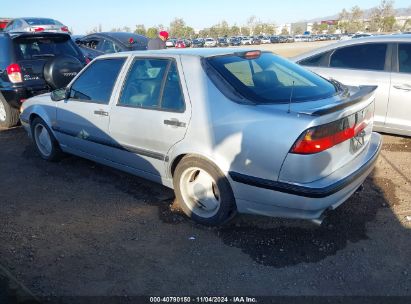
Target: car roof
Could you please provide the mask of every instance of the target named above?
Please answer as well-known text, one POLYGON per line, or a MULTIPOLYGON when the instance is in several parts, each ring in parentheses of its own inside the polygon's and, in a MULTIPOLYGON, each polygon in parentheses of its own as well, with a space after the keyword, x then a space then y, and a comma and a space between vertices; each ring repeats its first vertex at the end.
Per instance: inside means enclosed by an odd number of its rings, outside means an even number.
MULTIPOLYGON (((256 49, 243 48, 239 49, 233 48, 219 48, 215 49, 203 48, 205 49, 199 48, 189 48, 185 49, 171 49, 157 50, 139 51, 123 52, 99 56, 98 58, 105 58, 120 57, 126 55, 140 54, 147 55, 161 55, 159 56, 176 55, 187 56, 204 57, 202 58, 210 57, 226 55, 234 54, 240 52, 256 51, 256 49)), ((266 52, 265 50, 261 52, 266 52)))
POLYGON ((307 52, 297 56, 293 57, 292 60, 297 61, 319 54, 325 52, 341 47, 346 46, 376 42, 385 43, 407 42, 411 42, 411 34, 397 34, 395 35, 384 35, 364 37, 355 39, 341 41, 335 42, 323 47, 307 52))
POLYGON ((100 33, 95 33, 84 36, 81 38, 86 38, 90 36, 95 36, 108 37, 116 39, 122 42, 123 43, 128 43, 129 39, 131 38, 136 39, 140 39, 147 40, 149 39, 145 36, 134 33, 124 32, 98 32, 100 33))

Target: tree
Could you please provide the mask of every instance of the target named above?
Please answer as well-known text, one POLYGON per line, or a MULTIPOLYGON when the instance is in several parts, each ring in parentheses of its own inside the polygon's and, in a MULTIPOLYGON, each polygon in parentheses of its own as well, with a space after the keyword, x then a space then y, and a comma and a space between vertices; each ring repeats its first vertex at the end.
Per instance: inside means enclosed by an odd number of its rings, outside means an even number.
POLYGON ((241 27, 240 32, 241 35, 248 36, 250 35, 250 29, 247 27, 241 27))
POLYGON ((184 32, 184 28, 186 27, 185 21, 181 18, 175 18, 170 24, 170 35, 173 37, 182 37, 184 32))
POLYGON ((153 27, 151 27, 147 29, 146 36, 151 39, 153 39, 157 37, 159 32, 157 28, 153 27))
POLYGON ((285 27, 283 27, 281 31, 281 35, 289 35, 290 34, 288 29, 285 27))
POLYGON ((304 33, 304 31, 302 27, 301 26, 297 26, 293 31, 293 34, 298 35, 300 35, 304 33))
POLYGON ((372 10, 370 20, 369 27, 369 31, 375 32, 379 31, 388 32, 392 31, 396 22, 395 17, 394 2, 391 0, 382 0, 379 6, 372 10))
POLYGON ((316 22, 315 22, 312 27, 312 31, 314 34, 318 34, 320 30, 320 25, 316 22))
POLYGON ((145 36, 146 34, 146 30, 144 24, 138 24, 137 26, 136 24, 136 28, 134 32, 135 33, 140 35, 144 35, 145 36))
POLYGON ((236 26, 238 25, 233 25, 232 27, 231 25, 230 31, 230 35, 232 36, 236 36, 240 34, 240 27, 236 26))
POLYGON ((354 6, 351 10, 349 22, 348 27, 349 32, 356 32, 361 31, 364 29, 363 18, 363 12, 360 8, 359 6, 354 6))
POLYGON ((249 17, 247 21, 247 25, 249 32, 248 36, 249 35, 254 35, 254 31, 258 21, 257 22, 257 17, 253 15, 254 16, 249 17))
POLYGON ((327 23, 323 23, 319 25, 319 29, 320 33, 323 33, 324 31, 328 31, 329 26, 328 25, 327 23))

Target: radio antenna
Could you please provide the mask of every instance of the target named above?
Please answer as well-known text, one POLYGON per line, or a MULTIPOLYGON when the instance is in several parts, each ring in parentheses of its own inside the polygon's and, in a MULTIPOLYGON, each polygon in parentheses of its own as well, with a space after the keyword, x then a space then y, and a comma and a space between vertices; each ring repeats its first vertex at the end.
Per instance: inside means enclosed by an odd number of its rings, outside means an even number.
POLYGON ((290 113, 291 111, 291 105, 293 97, 295 82, 296 81, 293 81, 291 91, 289 102, 288 110, 287 113, 290 113))

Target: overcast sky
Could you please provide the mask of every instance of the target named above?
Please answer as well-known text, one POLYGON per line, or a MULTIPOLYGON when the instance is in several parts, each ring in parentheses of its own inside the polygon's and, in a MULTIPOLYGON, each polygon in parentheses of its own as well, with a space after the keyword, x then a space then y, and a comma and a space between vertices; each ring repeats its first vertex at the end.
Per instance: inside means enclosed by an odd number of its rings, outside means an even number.
MULTIPOLYGON (((344 8, 348 9, 355 5, 365 9, 376 6, 381 2, 377 0, 290 0, 253 0, 249 1, 239 0, 153 0, 137 1, 133 2, 124 0, 70 0, 66 1, 46 0, 12 0, 3 2, 0 7, 0 17, 49 17, 59 20, 73 30, 75 34, 82 34, 101 24, 103 31, 126 26, 134 29, 136 24, 144 24, 148 27, 162 24, 166 26, 176 17, 182 17, 186 23, 196 29, 201 29, 225 20, 231 24, 244 25, 251 15, 255 15, 264 22, 271 22, 281 24, 337 14, 344 8)), ((395 8, 411 7, 411 0, 395 0, 395 8)))

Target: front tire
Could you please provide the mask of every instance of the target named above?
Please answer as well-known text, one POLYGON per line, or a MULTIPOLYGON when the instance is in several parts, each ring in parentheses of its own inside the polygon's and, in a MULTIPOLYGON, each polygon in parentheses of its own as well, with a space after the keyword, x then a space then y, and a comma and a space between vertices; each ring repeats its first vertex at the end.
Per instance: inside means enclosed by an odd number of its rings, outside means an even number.
POLYGON ((0 127, 6 128, 10 128, 15 126, 18 124, 19 120, 19 110, 11 107, 7 101, 0 94, 0 127))
POLYGON ((56 161, 60 159, 62 155, 62 152, 58 143, 51 131, 45 122, 41 118, 37 117, 31 122, 31 131, 33 140, 37 151, 42 158, 48 161, 56 161))
POLYGON ((227 179, 221 171, 213 164, 203 158, 195 156, 186 156, 178 164, 174 172, 173 181, 176 198, 180 206, 186 215, 198 223, 210 226, 215 226, 223 224, 232 219, 236 213, 236 208, 235 199, 230 185, 227 179))

